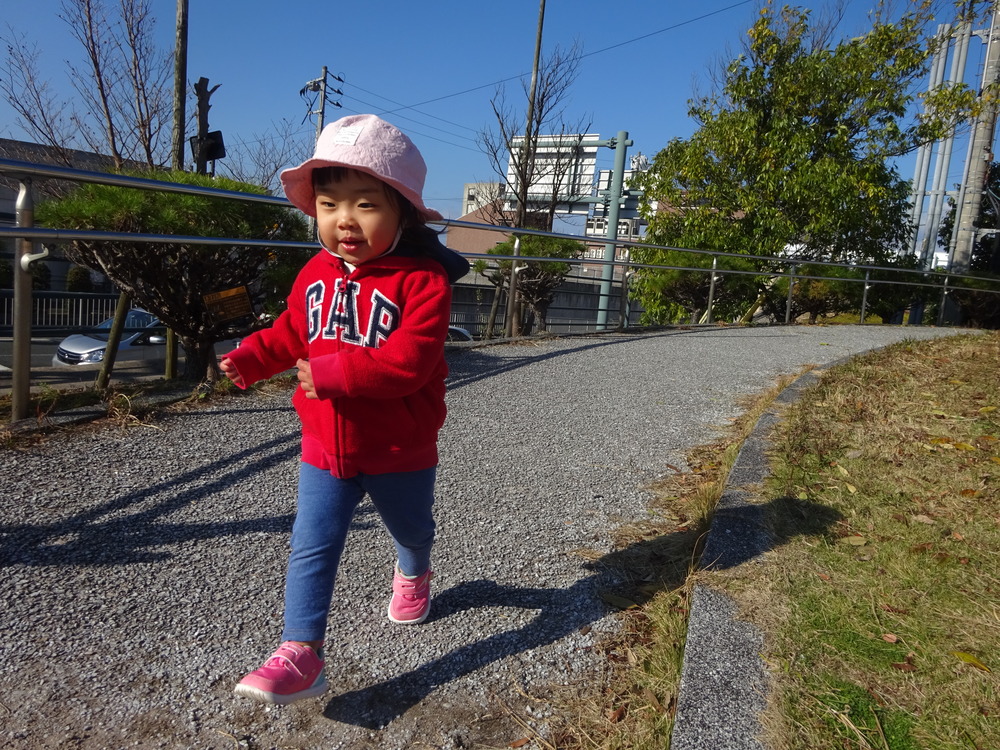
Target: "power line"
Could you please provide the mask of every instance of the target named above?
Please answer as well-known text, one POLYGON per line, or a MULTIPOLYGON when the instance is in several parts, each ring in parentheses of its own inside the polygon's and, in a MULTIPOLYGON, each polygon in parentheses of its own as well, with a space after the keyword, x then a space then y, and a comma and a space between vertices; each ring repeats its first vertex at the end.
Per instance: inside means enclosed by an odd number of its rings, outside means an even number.
MULTIPOLYGON (((599 54, 631 44, 665 32, 677 29, 690 24, 757 1, 758 0, 741 0, 730 5, 643 35, 589 53, 581 54, 577 60, 599 54)), ((437 97, 410 105, 406 105, 394 110, 386 110, 383 114, 394 114, 405 109, 413 109, 432 103, 474 92, 486 88, 492 87, 525 77, 528 73, 522 73, 489 83, 473 87, 457 92, 437 97)))
MULTIPOLYGON (((368 90, 353 83, 347 84, 353 87, 368 94, 382 99, 400 107, 407 108, 407 105, 380 94, 368 90)), ((435 119, 453 126, 474 132, 479 132, 475 129, 437 116, 429 113, 421 112, 420 114, 435 119)), ((468 137, 452 133, 448 133, 457 137, 467 138, 468 137)), ((449 132, 443 130, 442 128, 442 132, 449 132)))
MULTIPOLYGON (((404 115, 398 115, 399 119, 404 119, 424 127, 428 127, 453 137, 463 139, 476 144, 476 140, 467 136, 451 132, 430 124, 419 121, 411 117, 404 115)), ((357 97, 352 94, 348 93, 351 98, 361 104, 375 109, 384 110, 382 106, 371 103, 357 97)), ((374 93, 374 96, 385 99, 388 101, 392 100, 374 93)), ((426 113, 420 112, 419 114, 434 117, 426 113)), ((360 90, 365 90, 360 87, 354 86, 360 90)), ((434 118, 438 120, 443 118, 434 118)))

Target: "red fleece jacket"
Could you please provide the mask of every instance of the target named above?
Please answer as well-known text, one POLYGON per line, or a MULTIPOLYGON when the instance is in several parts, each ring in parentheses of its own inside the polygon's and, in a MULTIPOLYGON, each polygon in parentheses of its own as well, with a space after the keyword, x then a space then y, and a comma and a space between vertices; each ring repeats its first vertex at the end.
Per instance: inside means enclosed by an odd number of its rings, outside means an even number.
POLYGON ((297 388, 292 401, 302 423, 302 460, 345 479, 360 473, 374 474, 421 470, 437 465, 437 435, 445 420, 445 379, 448 371, 443 352, 450 314, 451 292, 448 277, 440 264, 434 260, 394 254, 366 262, 351 272, 338 257, 324 249, 307 263, 297 277, 288 300, 288 307, 271 328, 251 334, 235 351, 228 353, 246 386, 295 366, 297 359, 309 359, 318 399, 307 399, 302 388, 297 388))

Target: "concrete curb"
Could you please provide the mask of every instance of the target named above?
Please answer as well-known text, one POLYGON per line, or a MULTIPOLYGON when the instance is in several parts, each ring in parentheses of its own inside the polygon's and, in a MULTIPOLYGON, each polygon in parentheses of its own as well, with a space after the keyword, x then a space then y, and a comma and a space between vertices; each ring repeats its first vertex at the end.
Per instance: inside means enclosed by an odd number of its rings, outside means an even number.
MULTIPOLYGON (((697 583, 693 589, 671 749, 679 750, 766 750, 759 738, 761 727, 759 717, 767 704, 768 674, 760 653, 763 647, 763 635, 752 624, 736 619, 736 604, 724 593, 697 583)), ((784 408, 798 399, 804 390, 817 382, 822 371, 840 363, 836 362, 801 376, 783 390, 761 417, 741 447, 717 507, 706 541, 701 567, 708 570, 728 569, 757 559, 772 547, 773 539, 763 517, 763 507, 752 502, 754 485, 758 485, 770 474, 766 453, 772 432, 784 408)))

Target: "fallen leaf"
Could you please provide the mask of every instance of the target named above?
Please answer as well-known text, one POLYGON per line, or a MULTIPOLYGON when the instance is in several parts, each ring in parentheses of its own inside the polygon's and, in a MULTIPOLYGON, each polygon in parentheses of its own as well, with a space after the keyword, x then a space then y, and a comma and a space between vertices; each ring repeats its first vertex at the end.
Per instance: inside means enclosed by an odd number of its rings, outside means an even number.
POLYGON ((848 451, 845 455, 845 457, 851 459, 855 459, 859 458, 863 455, 863 451, 858 449, 848 451))
POLYGON ((991 455, 990 460, 998 464, 1000 464, 1000 456, 992 456, 991 455))
POLYGON ((994 412, 999 408, 996 406, 987 406, 979 409, 978 412, 982 414, 986 414, 994 412))
POLYGON ((929 440, 930 444, 941 445, 951 444, 954 441, 950 438, 946 437, 936 437, 929 440))
POLYGON ((828 575, 823 573, 817 573, 818 577, 822 580, 826 581, 830 581, 831 579, 832 578, 828 575))
POLYGON ((956 541, 963 541, 965 537, 961 534, 957 532, 953 532, 950 536, 950 538, 956 541))
POLYGON ((626 711, 625 706, 620 707, 609 713, 608 718, 613 723, 618 723, 625 717, 626 711))
POLYGON ((980 661, 980 660, 970 653, 958 651, 951 651, 950 653, 958 658, 962 661, 971 665, 979 670, 991 673, 992 670, 980 661))
POLYGON ((960 494, 965 497, 974 497, 978 495, 978 490, 968 488, 961 490, 960 494))
POLYGON ((888 643, 895 643, 900 639, 894 634, 890 633, 886 633, 881 636, 883 640, 888 643))
POLYGON ((892 514, 892 519, 904 524, 908 523, 907 517, 902 514, 892 514))
POLYGON ((898 614, 908 615, 909 611, 903 608, 899 608, 886 604, 881 604, 880 607, 883 610, 891 613, 898 614))
POLYGON ((846 483, 846 488, 851 494, 855 494, 857 491, 856 487, 849 483, 846 483))
POLYGON ((849 472, 842 465, 838 464, 837 463, 836 468, 845 476, 850 476, 849 472))
POLYGON ((913 520, 917 522, 926 524, 931 525, 935 524, 935 520, 924 514, 917 514, 912 517, 913 520))
POLYGON ((857 535, 853 535, 844 537, 838 540, 841 543, 847 544, 853 546, 863 546, 867 544, 867 540, 863 536, 857 535))
POLYGON ((531 742, 530 738, 525 737, 511 742, 508 745, 508 747, 513 748, 520 748, 526 745, 531 742))
POLYGON ((907 662, 900 663, 893 663, 892 667, 904 672, 915 672, 917 668, 914 665, 907 662))
POLYGON ((600 598, 608 604, 616 609, 625 610, 637 607, 637 603, 625 597, 606 591, 601 591, 599 594, 600 598))
POLYGON ((666 713, 667 709, 662 704, 650 688, 646 687, 643 692, 644 698, 660 713, 666 713))
POLYGON ((968 443, 964 442, 957 442, 954 446, 956 449, 964 451, 976 451, 977 449, 976 447, 968 443))
POLYGON ((911 547, 911 552, 923 552, 928 551, 933 548, 933 544, 929 542, 918 544, 911 547))

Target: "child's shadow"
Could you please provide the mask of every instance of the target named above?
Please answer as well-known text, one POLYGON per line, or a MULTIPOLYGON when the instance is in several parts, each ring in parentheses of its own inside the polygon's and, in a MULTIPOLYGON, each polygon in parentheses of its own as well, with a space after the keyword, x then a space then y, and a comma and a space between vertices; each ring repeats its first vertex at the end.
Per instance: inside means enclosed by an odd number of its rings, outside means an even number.
MULTIPOLYGON (((397 677, 334 697, 327 705, 323 715, 332 720, 373 729, 383 728, 439 687, 500 659, 557 641, 603 617, 609 610, 600 597, 604 590, 637 602, 635 583, 642 580, 647 598, 652 595, 648 582, 655 577, 658 590, 672 590, 683 584, 691 559, 695 559, 706 528, 693 528, 637 542, 586 565, 595 572, 566 588, 526 588, 500 585, 490 580, 466 581, 437 595, 433 598, 430 623, 476 607, 509 607, 537 610, 535 617, 524 626, 494 634, 462 646, 397 677)), ((759 546, 735 546, 724 559, 705 560, 703 564, 717 570, 737 566, 797 536, 823 536, 841 517, 835 510, 807 501, 784 497, 746 507, 747 524, 765 523, 770 532, 759 536, 759 546)), ((729 511, 726 521, 731 526, 739 511, 729 511)))
POLYGON ((604 615, 607 609, 594 595, 595 577, 588 577, 564 589, 535 589, 503 586, 489 580, 467 581, 434 596, 431 622, 449 617, 463 610, 478 607, 510 607, 539 610, 534 618, 522 627, 494 634, 458 648, 445 655, 389 680, 361 689, 336 696, 326 706, 324 714, 329 719, 373 729, 383 728, 437 688, 499 659, 556 641, 604 615))

